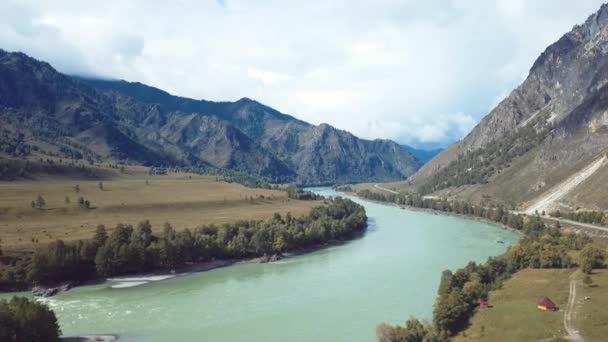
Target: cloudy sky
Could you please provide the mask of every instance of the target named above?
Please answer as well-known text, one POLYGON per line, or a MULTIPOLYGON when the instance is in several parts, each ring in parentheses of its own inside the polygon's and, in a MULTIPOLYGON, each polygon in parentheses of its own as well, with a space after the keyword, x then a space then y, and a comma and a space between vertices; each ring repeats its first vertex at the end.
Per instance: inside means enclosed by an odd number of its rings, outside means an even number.
POLYGON ((461 138, 502 98, 521 82, 535 59, 543 49, 599 8, 601 0, 373 0, 311 0, 299 1, 269 0, 172 0, 107 0, 98 2, 77 0, 0 0, 0 48, 12 51, 19 50, 49 62, 62 72, 138 81, 158 87, 177 95, 214 100, 236 100, 242 97, 249 97, 314 124, 325 122, 367 138, 387 138, 420 146, 449 143, 461 138))

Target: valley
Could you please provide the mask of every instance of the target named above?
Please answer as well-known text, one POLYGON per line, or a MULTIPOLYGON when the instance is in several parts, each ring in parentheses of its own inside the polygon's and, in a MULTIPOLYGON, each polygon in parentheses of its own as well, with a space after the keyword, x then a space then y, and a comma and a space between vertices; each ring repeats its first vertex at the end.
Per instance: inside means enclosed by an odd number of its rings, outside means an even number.
POLYGON ((119 223, 136 224, 143 220, 149 220, 155 233, 161 232, 165 223, 169 223, 178 230, 193 229, 201 225, 231 223, 241 220, 264 220, 276 213, 300 216, 307 214, 313 206, 319 205, 319 201, 303 201, 290 199, 285 191, 250 188, 234 183, 226 183, 219 177, 180 173, 170 173, 164 176, 148 174, 146 168, 131 168, 124 173, 104 181, 51 179, 32 181, 0 182, 0 224, 2 231, 2 250, 8 254, 34 248, 56 240, 73 241, 90 238, 99 224, 111 229, 119 223), (30 208, 30 202, 36 200, 39 194, 46 202, 43 208, 30 208), (90 209, 79 207, 77 200, 81 197, 91 202, 90 209), (99 188, 101 182, 103 189, 99 188))
POLYGON ((533 3, 475 2, 446 6, 413 3, 343 4, 337 2, 293 4, 251 4, 224 1, 132 7, 129 20, 117 21, 134 4, 61 6, 34 15, 34 6, 0 5, 0 14, 15 12, 0 24, 0 78, 0 341, 18 342, 87 341, 358 341, 399 342, 495 341, 602 341, 608 333, 608 16, 608 3, 587 11, 591 3, 537 1, 533 3), (162 26, 150 19, 162 12, 162 26), (147 19, 137 22, 140 11, 147 19))
MULTIPOLYGON (((280 341, 291 340, 366 341, 374 339, 374 327, 381 322, 399 323, 411 314, 430 319, 441 269, 462 267, 471 260, 481 262, 489 256, 500 254, 520 237, 516 234, 489 224, 458 218, 400 209, 355 198, 348 197, 365 207, 368 217, 369 227, 364 235, 351 241, 270 263, 243 263, 199 273, 168 275, 171 278, 133 287, 113 288, 116 282, 109 281, 87 286, 82 286, 43 300, 57 313, 63 332, 68 335, 118 334, 122 339, 140 341, 164 341, 169 338, 223 340, 280 341), (335 324, 346 316, 350 317, 347 322, 335 324)), ((329 188, 313 188, 315 192, 327 197, 339 195, 329 188)))

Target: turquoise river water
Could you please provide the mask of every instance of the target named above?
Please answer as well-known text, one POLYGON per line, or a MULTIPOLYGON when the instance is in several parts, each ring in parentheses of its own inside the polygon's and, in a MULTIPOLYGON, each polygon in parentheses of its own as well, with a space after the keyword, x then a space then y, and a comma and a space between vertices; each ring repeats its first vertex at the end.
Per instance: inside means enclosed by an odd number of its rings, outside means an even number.
MULTIPOLYGON (((374 341, 375 325, 382 322, 402 323, 411 315, 430 319, 441 271, 462 267, 470 261, 484 261, 487 257, 500 254, 519 237, 515 234, 492 225, 456 217, 402 209, 352 198, 365 206, 369 220, 368 232, 362 237, 341 245, 267 264, 246 263, 199 273, 180 276, 130 287, 120 287, 139 283, 107 282, 103 284, 79 287, 45 300, 57 314, 63 333, 69 335, 100 333, 118 334, 124 341, 374 341)), ((338 195, 330 189, 316 187, 316 192, 326 196, 338 195)))

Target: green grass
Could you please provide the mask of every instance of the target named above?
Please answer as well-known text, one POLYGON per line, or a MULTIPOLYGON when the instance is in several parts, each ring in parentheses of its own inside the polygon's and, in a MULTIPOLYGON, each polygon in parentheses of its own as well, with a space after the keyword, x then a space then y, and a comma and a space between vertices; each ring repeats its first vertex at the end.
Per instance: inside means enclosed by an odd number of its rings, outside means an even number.
POLYGON ((581 335, 590 341, 604 341, 608 336, 608 270, 604 269, 600 270, 595 270, 591 276, 593 283, 591 286, 580 286, 577 293, 576 318, 577 326, 581 335), (584 300, 585 297, 590 297, 590 300, 584 300))
POLYGON ((525 269, 515 274, 512 278, 505 282, 502 288, 490 293, 490 302, 493 307, 485 309, 479 309, 474 316, 468 329, 457 336, 454 341, 515 341, 562 340, 565 334, 563 326, 563 310, 567 303, 569 288, 569 277, 574 270, 525 269), (536 309, 536 301, 543 296, 547 296, 560 307, 560 311, 552 312, 544 312, 536 309))

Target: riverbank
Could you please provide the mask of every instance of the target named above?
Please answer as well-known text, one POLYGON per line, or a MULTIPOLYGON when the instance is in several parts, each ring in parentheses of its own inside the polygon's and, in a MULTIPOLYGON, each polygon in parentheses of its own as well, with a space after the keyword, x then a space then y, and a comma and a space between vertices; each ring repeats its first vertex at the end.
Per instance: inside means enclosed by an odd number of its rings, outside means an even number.
MULTIPOLYGON (((283 253, 251 258, 219 260, 183 265, 172 270, 159 272, 136 274, 120 277, 107 278, 104 282, 111 282, 111 288, 125 288, 143 285, 150 283, 203 272, 226 267, 245 264, 270 263, 319 251, 328 248, 339 246, 361 237, 365 234, 365 230, 348 240, 334 240, 306 248, 283 253)), ((74 288, 80 286, 89 285, 88 282, 71 287, 74 288)))
POLYGON ((360 196, 356 193, 352 193, 336 191, 338 193, 344 195, 355 197, 359 199, 382 205, 394 207, 405 210, 428 213, 437 215, 437 214, 446 216, 462 218, 468 220, 472 220, 483 223, 492 225, 511 232, 521 236, 525 235, 520 231, 510 227, 504 224, 477 216, 456 213, 428 208, 422 208, 406 205, 402 205, 392 202, 384 201, 380 201, 371 199, 360 196))
MULTIPOLYGON (((22 258, 14 267, 15 272, 6 273, 5 283, 21 285, 50 284, 56 285, 68 283, 79 285, 87 281, 95 281, 118 276, 116 287, 130 287, 168 278, 179 272, 201 271, 228 265, 241 261, 261 257, 261 261, 272 261, 278 259, 277 255, 286 251, 299 252, 354 238, 367 228, 367 218, 364 207, 348 199, 337 198, 312 208, 308 216, 298 217, 277 214, 265 220, 251 221, 239 221, 221 226, 209 225, 201 226, 195 230, 176 230, 166 224, 162 235, 154 235, 150 221, 142 221, 136 226, 119 224, 109 233, 101 224, 91 239, 69 244, 59 240, 53 243, 39 247, 34 255, 22 258), (148 272, 143 278, 137 274, 148 272)), ((52 295, 58 291, 43 291, 52 295)))
POLYGON ((119 336, 113 335, 87 335, 85 336, 62 337, 61 337, 60 341, 65 342, 114 342, 119 341, 119 336))
MULTIPOLYGON (((203 337, 215 341, 237 341, 246 336, 252 341, 278 342, 287 340, 353 342, 374 341, 374 329, 379 322, 398 323, 410 315, 430 319, 441 270, 464 267, 471 260, 482 262, 490 256, 500 255, 517 238, 513 233, 477 222, 403 210, 352 198, 365 207, 370 225, 361 238, 352 234, 347 241, 333 241, 291 251, 282 261, 261 264, 252 259, 204 273, 197 273, 124 289, 113 289, 107 284, 77 287, 61 295, 44 300, 57 315, 64 336, 82 336, 97 333, 116 334, 120 340, 138 339, 151 342, 162 342, 173 339, 196 341, 203 337), (340 317, 350 317, 345 324, 332 324, 340 317), (500 238, 505 244, 493 243, 500 238)), ((195 270, 206 265, 196 264, 174 269, 176 274, 195 270)), ((317 190, 326 197, 339 195, 326 188, 317 190)), ((167 268, 163 274, 172 274, 167 268)))
POLYGON ((359 234, 355 234, 350 240, 333 240, 305 248, 289 251, 289 252, 266 255, 259 257, 215 260, 196 263, 190 263, 176 267, 170 270, 160 270, 155 272, 139 273, 84 282, 76 284, 70 283, 68 287, 64 284, 52 287, 39 287, 37 286, 32 289, 42 289, 43 291, 38 290, 37 293, 48 292, 52 294, 46 295, 40 295, 34 294, 35 296, 50 297, 77 287, 103 283, 108 283, 111 288, 116 289, 127 288, 144 285, 151 283, 208 271, 231 266, 245 264, 268 263, 276 262, 285 259, 311 253, 328 248, 342 245, 348 242, 359 238, 364 235, 365 230, 359 234), (56 291, 59 288, 63 289, 56 291))

